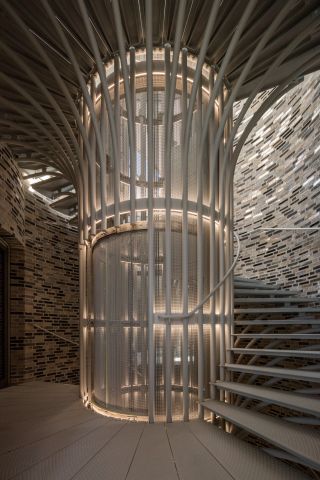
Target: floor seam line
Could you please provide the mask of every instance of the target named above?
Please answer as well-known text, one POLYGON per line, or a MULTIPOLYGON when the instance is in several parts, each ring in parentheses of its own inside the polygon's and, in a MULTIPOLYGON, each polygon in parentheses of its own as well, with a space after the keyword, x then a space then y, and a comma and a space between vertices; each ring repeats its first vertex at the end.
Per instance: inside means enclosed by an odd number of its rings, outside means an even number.
POLYGON ((189 425, 188 427, 191 433, 195 438, 205 449, 217 462, 230 476, 233 480, 237 480, 231 473, 221 462, 206 446, 197 436, 192 430, 189 425))
POLYGON ((126 474, 125 476, 125 480, 127 479, 128 475, 134 460, 139 445, 143 434, 146 427, 144 424, 142 431, 140 435, 135 449, 130 463, 126 474))
POLYGON ((176 472, 178 480, 182 480, 180 476, 177 464, 175 460, 175 459, 172 447, 168 433, 167 426, 167 424, 165 424, 165 431, 167 438, 171 454, 174 465, 176 472))

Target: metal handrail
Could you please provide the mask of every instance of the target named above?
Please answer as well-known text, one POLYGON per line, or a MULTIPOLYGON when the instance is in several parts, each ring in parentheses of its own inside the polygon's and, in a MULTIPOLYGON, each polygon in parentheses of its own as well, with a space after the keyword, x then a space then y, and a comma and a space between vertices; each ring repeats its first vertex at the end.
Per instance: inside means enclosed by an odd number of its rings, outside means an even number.
POLYGON ((63 340, 66 342, 70 343, 79 347, 79 343, 78 343, 74 341, 57 334, 33 322, 30 322, 32 326, 33 325, 36 328, 50 334, 51 335, 63 340))
POLYGON ((238 234, 234 231, 234 235, 237 241, 237 251, 236 255, 232 264, 222 279, 218 283, 196 307, 187 314, 180 313, 176 314, 157 314, 155 318, 162 319, 173 319, 177 318, 186 319, 191 317, 198 312, 201 307, 208 301, 221 286, 233 271, 238 260, 240 253, 240 240, 238 234))

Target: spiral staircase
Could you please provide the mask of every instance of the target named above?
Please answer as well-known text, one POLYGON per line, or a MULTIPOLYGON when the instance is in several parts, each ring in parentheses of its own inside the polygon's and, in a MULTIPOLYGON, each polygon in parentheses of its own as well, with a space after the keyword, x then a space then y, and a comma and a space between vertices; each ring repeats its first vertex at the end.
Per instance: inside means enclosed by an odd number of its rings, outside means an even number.
POLYGON ((319 478, 320 464, 320 325, 320 298, 301 296, 297 291, 290 291, 258 281, 236 277, 234 281, 234 298, 235 310, 233 339, 231 351, 232 362, 225 365, 225 381, 216 382, 217 389, 220 393, 220 400, 207 400, 202 403, 205 409, 213 414, 216 423, 240 439, 257 445, 271 456, 293 464, 313 478, 319 478))

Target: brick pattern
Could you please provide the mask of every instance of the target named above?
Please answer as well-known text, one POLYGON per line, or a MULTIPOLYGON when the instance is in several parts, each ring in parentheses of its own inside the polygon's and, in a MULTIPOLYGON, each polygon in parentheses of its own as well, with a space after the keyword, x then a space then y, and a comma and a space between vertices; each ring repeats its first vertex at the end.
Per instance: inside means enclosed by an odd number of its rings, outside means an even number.
POLYGON ((2 319, 4 318, 5 314, 5 253, 2 249, 0 243, 0 385, 4 384, 6 380, 6 367, 5 363, 6 347, 6 338, 5 323, 2 319))
MULTIPOLYGON (((240 233, 242 251, 236 273, 250 278, 256 278, 272 283, 277 283, 290 288, 295 288, 309 294, 319 294, 320 288, 320 231, 302 230, 261 230, 265 228, 302 227, 320 227, 320 179, 319 175, 320 157, 320 76, 316 73, 307 76, 303 82, 294 88, 269 109, 255 127, 242 150, 235 173, 235 227, 240 233)), ((266 95, 264 92, 249 112, 247 116, 252 115, 266 95)))
POLYGON ((58 217, 55 212, 51 212, 43 202, 28 192, 26 196, 26 225, 25 240, 26 246, 25 269, 25 314, 27 338, 25 363, 27 367, 26 375, 33 375, 37 378, 44 378, 54 381, 78 381, 79 357, 79 347, 37 329, 29 323, 32 322, 74 342, 79 342, 79 290, 78 267, 78 238, 76 230, 68 225, 66 221, 58 217))
POLYGON ((24 214, 25 206, 24 191, 22 179, 19 169, 13 159, 9 149, 4 145, 0 145, 0 231, 0 235, 3 237, 10 237, 12 241, 23 245, 24 241, 24 214))
POLYGON ((6 223, 1 221, 2 229, 1 234, 10 246, 10 362, 11 366, 10 379, 12 384, 37 379, 59 382, 79 383, 79 347, 35 328, 34 323, 76 343, 79 341, 79 289, 78 266, 78 237, 76 228, 68 226, 67 221, 57 215, 43 200, 29 192, 26 186, 19 191, 21 196, 19 200, 7 192, 3 192, 6 188, 15 189, 21 180, 19 172, 9 151, 2 149, 0 159, 0 179, 10 178, 13 183, 7 183, 0 185, 3 200, 0 205, 0 218, 8 217, 6 223), (23 229, 17 226, 10 218, 13 211, 17 211, 12 220, 23 219, 23 229))

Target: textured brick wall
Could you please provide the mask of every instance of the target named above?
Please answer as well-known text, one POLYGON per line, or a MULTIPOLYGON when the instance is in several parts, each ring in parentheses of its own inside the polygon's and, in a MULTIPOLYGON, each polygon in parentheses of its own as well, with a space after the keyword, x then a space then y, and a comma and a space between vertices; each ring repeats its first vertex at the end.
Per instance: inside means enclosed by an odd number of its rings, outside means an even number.
POLYGON ((6 310, 5 291, 5 272, 6 258, 5 253, 0 243, 0 385, 3 386, 6 381, 7 373, 5 360, 6 352, 6 344, 4 340, 6 336, 5 322, 1 321, 3 317, 4 318, 6 310))
POLYGON ((78 383, 79 373, 79 350, 77 346, 37 329, 36 324, 78 344, 79 336, 79 304, 77 232, 51 210, 46 203, 29 192, 27 188, 20 187, 21 178, 9 151, 2 149, 0 153, 0 192, 4 200, 0 204, 0 218, 7 221, 1 221, 1 234, 10 246, 10 328, 11 384, 36 379, 52 381, 78 383), (11 194, 19 186, 19 197, 11 194))
POLYGON ((24 212, 25 208, 24 191, 21 174, 11 155, 9 150, 5 145, 0 145, 0 235, 4 237, 9 237, 17 243, 24 244, 24 212))
POLYGON ((26 322, 25 355, 25 375, 29 378, 35 377, 60 382, 72 381, 76 383, 78 379, 79 363, 78 347, 54 336, 37 329, 32 322, 76 343, 79 341, 79 301, 77 232, 68 226, 65 220, 60 218, 53 212, 39 199, 28 192, 26 196, 25 229, 25 318, 26 322))
MULTIPOLYGON (((320 227, 320 79, 318 74, 312 74, 275 104, 264 116, 253 130, 244 147, 238 162, 235 177, 235 212, 236 228, 240 233, 242 251, 237 274, 252 278, 256 278, 298 289, 310 294, 320 294, 320 230, 262 230, 266 228, 291 228, 320 227)), ((260 105, 258 99, 248 116, 260 105)))

